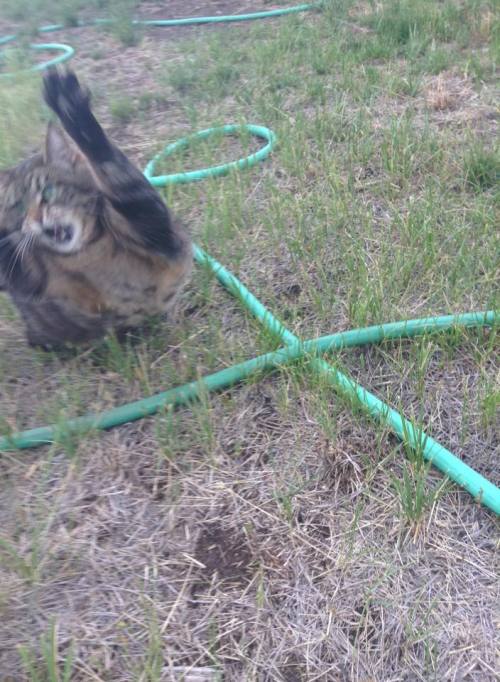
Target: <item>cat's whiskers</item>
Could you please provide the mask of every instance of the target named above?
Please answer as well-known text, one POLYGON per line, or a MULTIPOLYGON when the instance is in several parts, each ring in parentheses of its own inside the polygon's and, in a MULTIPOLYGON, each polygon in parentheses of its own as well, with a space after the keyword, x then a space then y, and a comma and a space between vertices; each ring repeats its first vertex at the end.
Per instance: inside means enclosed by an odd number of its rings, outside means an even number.
POLYGON ((35 236, 32 232, 26 235, 23 235, 20 241, 16 246, 10 261, 8 270, 7 275, 7 280, 9 280, 19 260, 22 263, 26 251, 33 242, 35 236))
POLYGON ((25 239, 21 243, 21 248, 20 261, 22 264, 24 257, 31 247, 32 246, 35 239, 35 234, 33 233, 29 233, 25 239))

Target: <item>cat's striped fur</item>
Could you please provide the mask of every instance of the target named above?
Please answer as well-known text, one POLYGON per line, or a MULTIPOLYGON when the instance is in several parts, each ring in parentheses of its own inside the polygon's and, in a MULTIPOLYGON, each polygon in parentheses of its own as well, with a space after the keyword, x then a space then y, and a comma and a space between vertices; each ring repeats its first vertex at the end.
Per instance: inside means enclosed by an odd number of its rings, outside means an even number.
POLYGON ((29 343, 46 347, 83 342, 98 338, 111 329, 119 331, 139 326, 148 316, 165 313, 190 274, 192 259, 191 243, 185 231, 172 217, 160 196, 143 175, 107 137, 91 111, 89 94, 82 89, 73 73, 51 69, 44 78, 44 94, 47 104, 56 114, 63 129, 53 123, 48 126, 45 151, 0 174, 0 287, 8 291, 25 321, 29 343))

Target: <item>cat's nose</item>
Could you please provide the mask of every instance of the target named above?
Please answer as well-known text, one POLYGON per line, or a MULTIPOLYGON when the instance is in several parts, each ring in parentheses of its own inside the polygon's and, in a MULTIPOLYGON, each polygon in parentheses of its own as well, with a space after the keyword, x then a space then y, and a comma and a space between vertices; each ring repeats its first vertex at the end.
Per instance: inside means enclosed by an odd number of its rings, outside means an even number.
POLYGON ((43 219, 42 207, 39 205, 29 207, 27 214, 25 222, 42 223, 43 219))

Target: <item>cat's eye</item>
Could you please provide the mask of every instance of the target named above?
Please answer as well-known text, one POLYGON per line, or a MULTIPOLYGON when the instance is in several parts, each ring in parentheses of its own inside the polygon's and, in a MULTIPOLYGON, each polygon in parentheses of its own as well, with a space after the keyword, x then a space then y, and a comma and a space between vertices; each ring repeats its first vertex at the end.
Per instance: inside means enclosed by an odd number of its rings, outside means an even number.
POLYGON ((46 203, 50 203, 55 197, 55 189, 53 185, 49 184, 47 184, 43 189, 41 194, 42 200, 46 203))
POLYGON ((23 212, 24 213, 26 209, 26 202, 24 198, 21 198, 14 204, 12 208, 19 213, 23 212))

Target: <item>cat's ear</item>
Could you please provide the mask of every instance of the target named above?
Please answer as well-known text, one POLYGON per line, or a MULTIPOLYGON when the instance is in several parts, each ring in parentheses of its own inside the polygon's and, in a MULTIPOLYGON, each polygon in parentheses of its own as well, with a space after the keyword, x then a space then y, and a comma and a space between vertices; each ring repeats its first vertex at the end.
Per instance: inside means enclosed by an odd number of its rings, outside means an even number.
POLYGON ((47 129, 44 156, 44 160, 46 164, 57 166, 70 172, 72 176, 77 173, 80 178, 85 178, 91 185, 95 185, 95 179, 90 166, 85 157, 61 127, 54 123, 49 122, 47 129))
POLYGON ((79 156, 78 151, 62 129, 55 123, 49 122, 46 136, 44 156, 45 163, 65 167, 68 169, 74 169, 75 165, 79 160, 77 157, 79 156))

